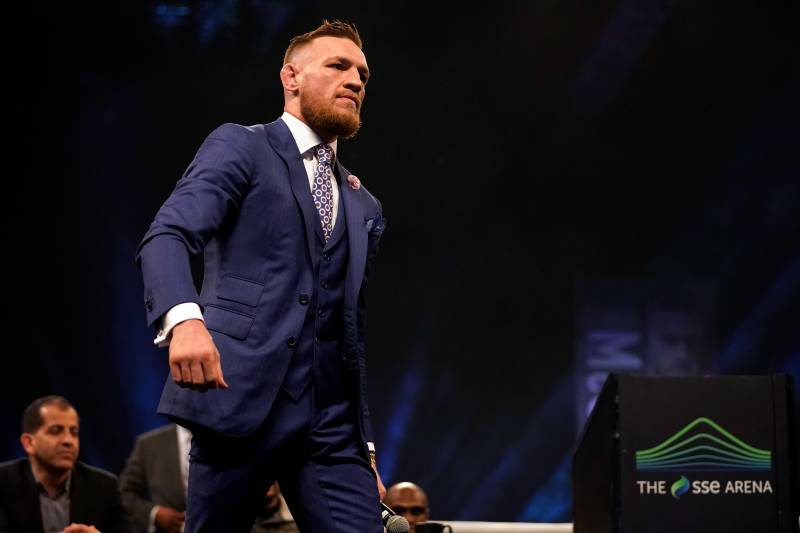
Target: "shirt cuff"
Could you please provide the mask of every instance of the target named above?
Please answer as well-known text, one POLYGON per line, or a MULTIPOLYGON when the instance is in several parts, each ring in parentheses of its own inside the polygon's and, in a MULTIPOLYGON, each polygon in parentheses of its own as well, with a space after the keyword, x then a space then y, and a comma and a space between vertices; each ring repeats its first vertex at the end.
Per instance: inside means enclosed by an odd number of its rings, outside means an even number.
POLYGON ((155 533, 156 531, 155 517, 159 507, 159 505, 154 505, 151 510, 149 516, 149 521, 147 531, 147 533, 155 533))
POLYGON ((366 443, 369 451, 374 452, 376 451, 375 446, 373 442, 368 442, 366 443))
POLYGON ((195 319, 204 320, 199 305, 193 302, 186 302, 174 306, 165 314, 162 322, 162 326, 153 342, 157 346, 162 348, 168 346, 171 338, 171 331, 177 324, 190 319, 195 319))

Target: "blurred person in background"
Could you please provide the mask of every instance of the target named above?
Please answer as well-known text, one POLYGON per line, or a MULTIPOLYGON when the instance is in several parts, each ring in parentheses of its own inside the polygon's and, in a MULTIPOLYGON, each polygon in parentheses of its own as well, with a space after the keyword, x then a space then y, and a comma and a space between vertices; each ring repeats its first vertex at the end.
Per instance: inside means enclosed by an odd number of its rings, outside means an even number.
POLYGON ((405 481, 394 484, 388 488, 383 502, 399 515, 403 516, 409 522, 410 528, 410 533, 414 532, 416 523, 425 522, 429 520, 430 511, 428 503, 428 497, 421 487, 411 482, 405 481))
POLYGON ((118 533, 132 533, 134 530, 123 504, 115 475, 78 461, 80 448, 78 412, 64 397, 51 395, 34 400, 24 411, 20 441, 27 457, 0 464, 0 532, 11 532, 118 533))

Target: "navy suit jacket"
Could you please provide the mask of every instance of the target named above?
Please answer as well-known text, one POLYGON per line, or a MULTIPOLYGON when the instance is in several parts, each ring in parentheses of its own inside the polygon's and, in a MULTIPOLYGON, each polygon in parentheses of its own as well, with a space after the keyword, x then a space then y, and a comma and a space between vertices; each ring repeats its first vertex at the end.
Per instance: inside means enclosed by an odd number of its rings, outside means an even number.
MULTIPOLYGON (((307 174, 295 141, 284 121, 278 120, 270 124, 247 127, 225 123, 209 135, 144 236, 136 256, 144 278, 144 295, 148 324, 158 326, 163 315, 176 304, 196 301, 202 308, 206 324, 221 355, 224 377, 230 388, 200 393, 176 386, 168 376, 157 411, 183 424, 198 424, 229 435, 247 435, 262 423, 281 387, 294 350, 290 337, 299 337, 315 286, 313 248, 320 221, 312 202, 307 174), (204 252, 204 274, 201 294, 197 294, 190 267, 190 256, 204 252)), ((341 354, 349 388, 343 392, 359 404, 359 428, 365 441, 373 441, 368 409, 364 339, 365 306, 364 289, 384 225, 380 203, 363 187, 355 191, 343 180, 340 189, 348 232, 349 256, 345 284, 341 354)), ((350 173, 337 161, 335 172, 344 179, 350 173)))

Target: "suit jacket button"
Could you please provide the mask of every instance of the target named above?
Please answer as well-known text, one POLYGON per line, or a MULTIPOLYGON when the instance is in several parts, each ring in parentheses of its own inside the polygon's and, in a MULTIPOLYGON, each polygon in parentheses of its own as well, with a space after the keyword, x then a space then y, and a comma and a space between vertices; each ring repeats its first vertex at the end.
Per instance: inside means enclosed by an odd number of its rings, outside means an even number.
POLYGON ((301 305, 307 305, 309 302, 309 296, 306 294, 301 294, 298 300, 301 305))
POLYGON ((328 284, 327 281, 322 280, 321 285, 323 289, 327 289, 328 288, 328 284))
POLYGON ((287 344, 289 347, 293 347, 296 345, 297 341, 297 340, 294 336, 290 336, 287 340, 287 344))
POLYGON ((145 300, 145 304, 146 308, 148 311, 152 311, 153 307, 153 304, 152 297, 148 296, 145 300))

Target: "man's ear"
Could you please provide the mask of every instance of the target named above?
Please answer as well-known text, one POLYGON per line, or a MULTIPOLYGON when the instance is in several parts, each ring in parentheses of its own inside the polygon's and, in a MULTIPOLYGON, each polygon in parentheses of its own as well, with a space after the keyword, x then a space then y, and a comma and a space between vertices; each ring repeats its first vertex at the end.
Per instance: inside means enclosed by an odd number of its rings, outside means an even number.
POLYGON ((23 448, 27 454, 32 454, 34 451, 33 439, 33 435, 29 433, 23 433, 20 437, 20 441, 23 448))
POLYGON ((287 63, 282 68, 280 72, 280 76, 284 89, 289 92, 296 94, 299 87, 299 79, 298 81, 299 70, 296 64, 292 63, 287 63))

